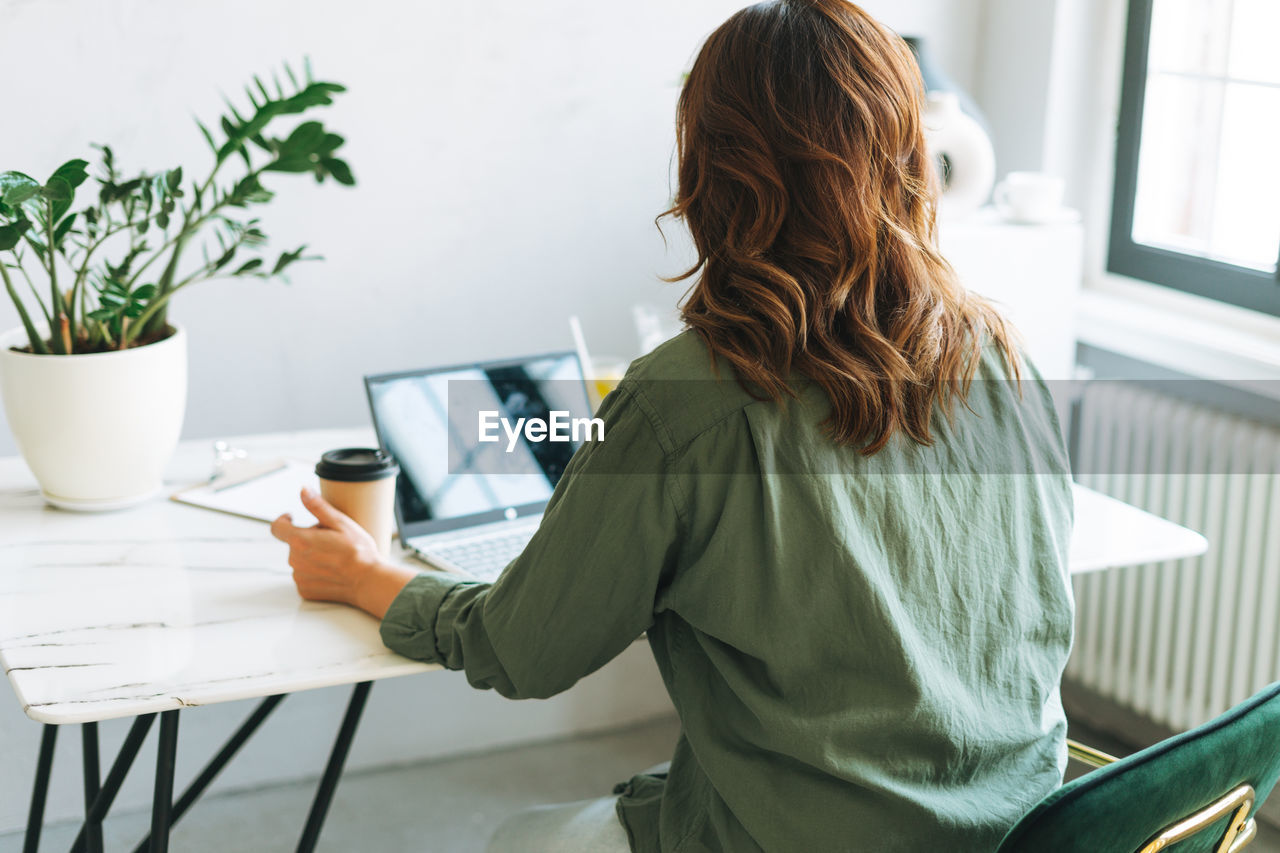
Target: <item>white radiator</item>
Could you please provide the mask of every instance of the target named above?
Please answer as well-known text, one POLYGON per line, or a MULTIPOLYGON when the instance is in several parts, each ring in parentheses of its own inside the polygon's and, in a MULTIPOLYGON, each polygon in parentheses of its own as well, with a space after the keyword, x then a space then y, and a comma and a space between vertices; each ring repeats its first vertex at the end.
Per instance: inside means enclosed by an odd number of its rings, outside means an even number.
POLYGON ((1208 553, 1200 558, 1107 571, 1076 577, 1077 639, 1066 677, 1100 695, 1171 729, 1182 730, 1202 723, 1280 677, 1280 473, 1280 430, 1238 418, 1145 387, 1119 382, 1096 382, 1087 384, 1079 409, 1076 475, 1082 483, 1203 533, 1211 543, 1208 553))

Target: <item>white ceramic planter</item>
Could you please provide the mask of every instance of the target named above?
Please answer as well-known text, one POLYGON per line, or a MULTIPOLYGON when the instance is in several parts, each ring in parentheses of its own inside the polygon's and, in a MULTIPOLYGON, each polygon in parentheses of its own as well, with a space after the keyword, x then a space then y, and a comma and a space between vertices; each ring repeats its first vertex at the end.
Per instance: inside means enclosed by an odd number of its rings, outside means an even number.
POLYGON ((60 508, 87 511, 118 509, 146 501, 161 491, 164 468, 176 447, 185 414, 187 383, 187 348, 185 331, 178 326, 174 334, 160 342, 119 352, 73 355, 35 355, 11 350, 27 341, 21 327, 0 335, 0 394, 8 422, 19 450, 38 481, 46 501, 60 508))

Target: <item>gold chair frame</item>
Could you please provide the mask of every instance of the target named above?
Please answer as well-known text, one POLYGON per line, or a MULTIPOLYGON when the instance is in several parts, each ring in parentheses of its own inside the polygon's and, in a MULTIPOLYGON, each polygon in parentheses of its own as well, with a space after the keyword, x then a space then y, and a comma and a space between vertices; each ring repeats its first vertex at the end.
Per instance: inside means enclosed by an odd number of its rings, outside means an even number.
MULTIPOLYGON (((1162 830, 1136 853, 1154 853, 1206 830, 1227 815, 1234 813, 1216 849, 1216 853, 1237 853, 1253 841, 1257 833, 1256 821, 1250 817, 1256 799, 1256 793, 1250 784, 1242 784, 1203 808, 1162 830)), ((1072 740, 1067 740, 1069 757, 1095 768, 1102 768, 1118 759, 1114 756, 1072 740)))

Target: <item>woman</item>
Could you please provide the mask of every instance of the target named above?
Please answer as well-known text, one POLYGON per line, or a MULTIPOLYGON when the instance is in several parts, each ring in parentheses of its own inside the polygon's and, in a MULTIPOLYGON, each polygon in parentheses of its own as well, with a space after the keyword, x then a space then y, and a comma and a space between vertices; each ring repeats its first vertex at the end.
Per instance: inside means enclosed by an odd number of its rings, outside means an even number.
POLYGON ((382 618, 382 638, 396 652, 464 671, 472 684, 513 698, 551 696, 601 666, 645 632, 683 726, 668 770, 636 776, 611 798, 517 816, 500 829, 495 848, 516 850, 755 851, 989 851, 1029 806, 1061 783, 1065 726, 1057 686, 1071 644, 1072 604, 1064 570, 1072 504, 1061 439, 1041 380, 1015 385, 1020 360, 1006 325, 986 303, 962 289, 934 246, 935 191, 921 127, 922 84, 906 44, 855 6, 843 0, 776 0, 741 10, 708 38, 686 82, 678 108, 679 191, 671 212, 687 223, 698 251, 682 334, 635 364, 601 408, 606 436, 575 454, 529 547, 492 586, 386 565, 358 526, 312 495, 318 530, 276 521, 303 598, 348 602, 382 618))

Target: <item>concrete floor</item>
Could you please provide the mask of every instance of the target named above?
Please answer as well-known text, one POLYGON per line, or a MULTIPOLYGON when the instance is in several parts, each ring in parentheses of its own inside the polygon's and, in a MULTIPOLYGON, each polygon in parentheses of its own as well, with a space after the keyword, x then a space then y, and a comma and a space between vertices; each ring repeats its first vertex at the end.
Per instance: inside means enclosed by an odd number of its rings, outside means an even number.
MULTIPOLYGON (((675 718, 662 718, 634 728, 572 740, 347 775, 339 788, 318 849, 332 853, 479 853, 496 824, 508 813, 531 805, 607 795, 615 783, 669 757, 678 734, 675 718)), ((200 802, 174 830, 171 847, 176 853, 282 853, 293 850, 314 791, 314 783, 298 783, 215 797, 200 802)), ((146 833, 150 820, 146 812, 114 814, 103 827, 106 850, 129 850, 146 833)), ((78 823, 47 826, 42 837, 43 850, 68 849, 78 830, 78 823)), ((1249 853, 1280 853, 1280 832, 1265 825, 1249 853)), ((1095 732, 1074 730, 1071 735, 1117 755, 1126 749, 1095 732)), ((0 834, 0 853, 19 853, 23 842, 20 833, 0 834)))

